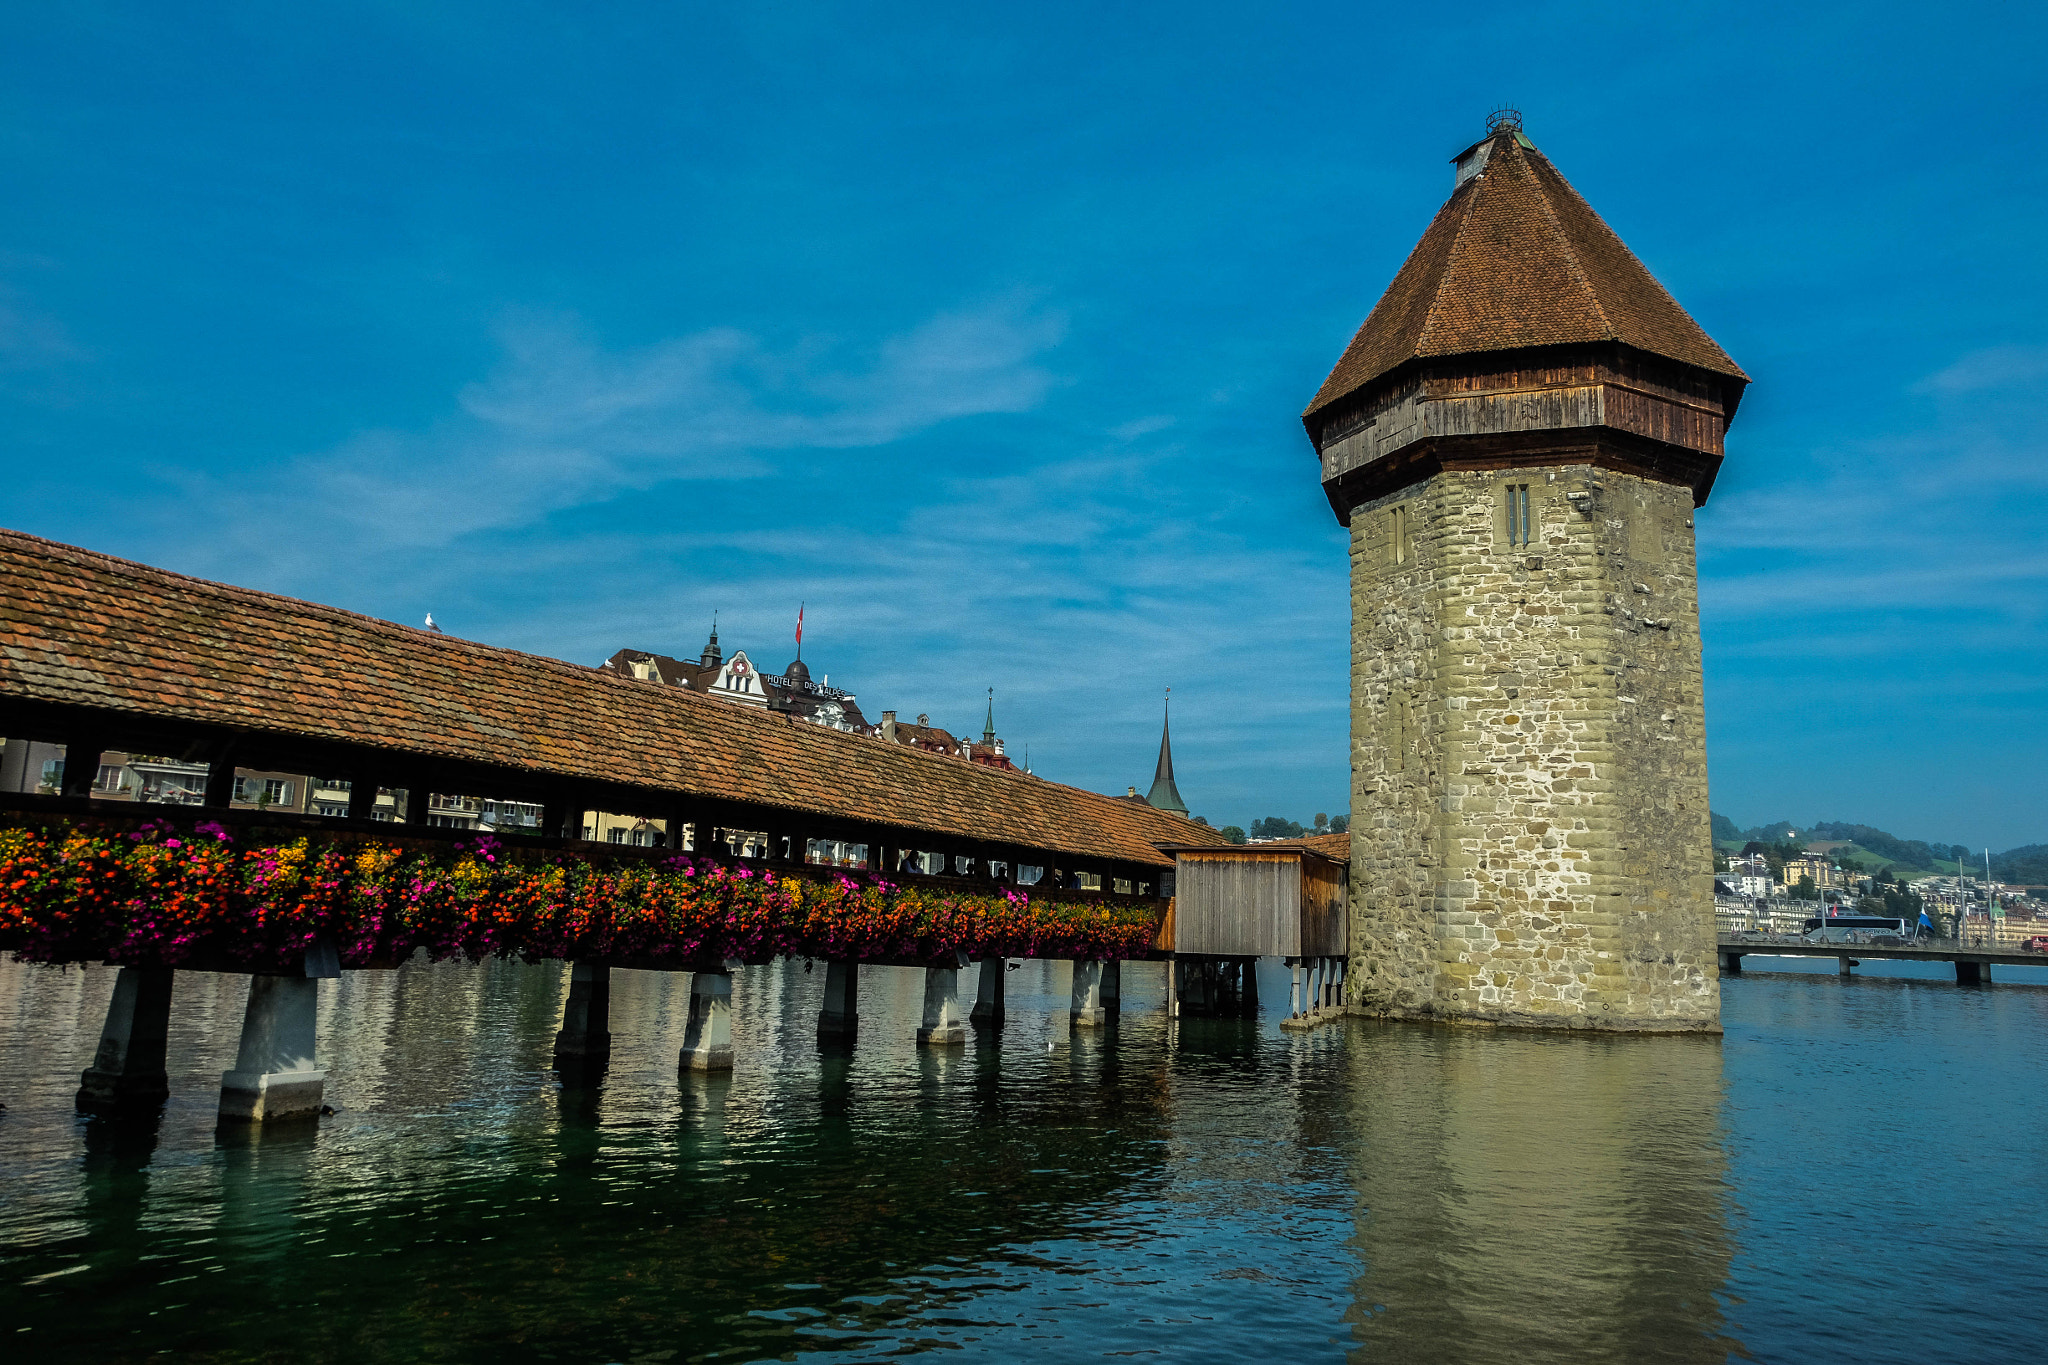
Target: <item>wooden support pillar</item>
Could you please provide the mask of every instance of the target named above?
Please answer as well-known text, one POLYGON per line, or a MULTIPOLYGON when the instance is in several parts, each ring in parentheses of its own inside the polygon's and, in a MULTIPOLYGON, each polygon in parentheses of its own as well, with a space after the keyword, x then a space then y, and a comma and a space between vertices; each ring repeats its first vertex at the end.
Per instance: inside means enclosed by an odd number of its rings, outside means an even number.
POLYGON ((1291 978, 1289 1012, 1288 1018, 1298 1019, 1304 1016, 1306 1003, 1306 980, 1304 967, 1300 959, 1290 959, 1288 963, 1291 969, 1291 978))
POLYGON ((850 961, 832 961, 827 963, 824 999, 819 1015, 817 1032, 820 1039, 851 1039, 857 1034, 858 1004, 858 964, 850 961))
POLYGON ((65 796, 92 797, 105 744, 102 734, 96 727, 82 727, 66 737, 63 774, 58 794, 65 796))
POLYGON ((123 967, 119 969, 98 1048, 91 1066, 83 1072, 75 1104, 83 1111, 108 1111, 161 1104, 167 1097, 166 1046, 174 970, 168 967, 123 967))
POLYGON ((1007 970, 1007 959, 999 956, 981 959, 976 999, 969 1020, 975 1028, 996 1031, 1004 1026, 1006 1016, 1005 989, 1007 970))
POLYGON ((1256 1018, 1259 1012, 1259 999, 1257 975, 1257 959, 1248 959, 1243 964, 1242 987, 1240 1001, 1240 1009, 1244 1018, 1256 1018))
POLYGON ((325 1074, 314 1062, 318 979, 301 976, 252 976, 235 1068, 223 1074, 219 1110, 221 1119, 254 1122, 317 1115, 322 1106, 325 1074))
POLYGON ((352 820, 374 820, 380 785, 375 775, 357 770, 347 777, 350 784, 348 808, 348 818, 352 820))
POLYGON ((1852 974, 1852 968, 1855 964, 1853 959, 1844 954, 1838 958, 1838 975, 1843 978, 1849 978, 1852 974))
POLYGON ((580 840, 582 817, 580 798, 574 798, 563 792, 549 795, 543 802, 540 831, 545 836, 580 840))
POLYGON ((715 969, 692 974, 690 1006, 685 1043, 680 1059, 680 1070, 687 1072, 730 1072, 735 1067, 730 1024, 732 983, 729 969, 715 969))
POLYGON ((400 823, 409 827, 426 827, 429 822, 429 793, 424 775, 416 770, 404 772, 399 778, 405 792, 405 808, 400 823))
POLYGON ((233 801, 236 781, 236 765, 231 755, 213 758, 209 763, 203 798, 204 806, 217 809, 229 807, 233 801))
POLYGON ((1170 1019, 1178 1018, 1180 1014, 1180 982, 1182 965, 1179 957, 1168 958, 1166 965, 1166 1016, 1170 1019))
POLYGON ((571 965, 570 988, 564 1007, 563 1024, 555 1039, 554 1055, 557 1068, 564 1070, 601 1064, 608 1059, 611 1048, 611 1036, 608 1029, 609 997, 609 967, 578 960, 571 965))
POLYGON ((1211 998, 1215 1017, 1236 1017, 1241 996, 1239 963, 1234 959, 1217 959, 1210 964, 1216 985, 1211 998))
POLYGON ((1120 1016, 1121 961, 1112 960, 1101 963, 1100 980, 1100 1000, 1106 1022, 1115 1022, 1120 1016))

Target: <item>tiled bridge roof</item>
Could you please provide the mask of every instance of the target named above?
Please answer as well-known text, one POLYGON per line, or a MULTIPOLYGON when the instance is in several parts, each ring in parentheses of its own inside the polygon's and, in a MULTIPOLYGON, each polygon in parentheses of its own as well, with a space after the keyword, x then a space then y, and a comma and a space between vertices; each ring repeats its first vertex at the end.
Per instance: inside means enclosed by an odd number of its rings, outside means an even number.
POLYGON ((0 530, 0 733, 24 705, 184 725, 251 736, 449 762, 520 778, 741 802, 978 841, 1165 867, 1172 860, 1155 846, 1213 838, 1213 831, 1167 812, 1031 777, 725 703, 682 689, 403 626, 327 606, 193 578, 17 532, 0 530))

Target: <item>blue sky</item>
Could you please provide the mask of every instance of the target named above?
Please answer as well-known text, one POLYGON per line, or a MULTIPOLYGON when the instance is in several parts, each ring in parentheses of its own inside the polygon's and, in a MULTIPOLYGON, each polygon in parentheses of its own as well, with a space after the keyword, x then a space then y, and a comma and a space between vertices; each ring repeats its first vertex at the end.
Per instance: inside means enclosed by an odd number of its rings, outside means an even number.
POLYGON ((1173 686, 1181 790, 1215 823, 1345 807, 1347 563, 1296 416, 1450 189, 1448 162, 1503 100, 1520 105, 1532 138, 1754 379, 1700 529, 1713 804, 1739 821, 1859 819, 1909 836, 1999 847, 2048 839, 2048 444, 2039 415, 2048 393, 2048 180, 2030 147, 2043 110, 2043 18, 2035 6, 1882 7, 1394 6, 434 5, 13 6, 0 25, 0 523, 175 568, 415 622, 427 612, 466 637, 593 662, 624 646, 694 654, 715 608, 726 639, 779 668, 802 600, 808 661, 863 700, 973 731, 993 685, 999 730, 1046 775, 1110 791, 1150 780, 1161 692, 1173 686))

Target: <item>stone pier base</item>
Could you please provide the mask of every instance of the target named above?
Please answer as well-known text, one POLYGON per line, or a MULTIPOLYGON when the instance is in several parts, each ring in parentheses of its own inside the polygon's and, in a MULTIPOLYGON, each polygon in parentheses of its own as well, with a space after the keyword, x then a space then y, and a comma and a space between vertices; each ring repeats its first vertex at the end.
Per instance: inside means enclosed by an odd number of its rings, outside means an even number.
POLYGON ((999 1030, 1003 1027, 1006 1015, 1005 1002, 1005 984, 1007 972, 1007 958, 995 957, 981 960, 976 1000, 971 1012, 970 1021, 977 1029, 999 1030))
POLYGON ((857 1033, 858 1007, 858 966, 855 962, 834 962, 827 963, 824 999, 818 1018, 817 1034, 820 1039, 852 1039, 857 1033))
POLYGON ((1076 961, 1073 965, 1072 979, 1071 1020, 1073 1026, 1079 1028, 1092 1028, 1104 1025, 1107 1018, 1102 999, 1102 983, 1103 963, 1095 961, 1076 961))
POLYGON ((679 1060, 680 1071, 718 1073, 733 1071, 734 1063, 730 1020, 732 987, 730 970, 696 972, 692 977, 689 1015, 684 1047, 679 1060))
POLYGON ((957 967, 928 967, 926 971, 924 1003, 922 1023, 916 1034, 916 1042, 922 1046, 948 1046, 966 1043, 969 1029, 960 1009, 958 983, 960 973, 957 967))
POLYGON ((554 1056, 558 1068, 600 1066, 610 1058, 611 1038, 608 1029, 609 997, 609 967, 578 961, 572 964, 569 994, 564 1006, 563 1024, 555 1039, 554 1056))
POLYGON ((93 1065, 83 1072, 75 1102, 80 1110, 99 1112, 153 1107, 168 1098, 166 1063, 167 1031, 174 973, 172 968, 120 968, 93 1065))
POLYGON ((322 1107, 325 1072, 317 1068, 314 1060, 318 980, 304 977, 252 976, 236 1067, 223 1074, 219 1113, 223 1120, 257 1122, 317 1115, 322 1107))

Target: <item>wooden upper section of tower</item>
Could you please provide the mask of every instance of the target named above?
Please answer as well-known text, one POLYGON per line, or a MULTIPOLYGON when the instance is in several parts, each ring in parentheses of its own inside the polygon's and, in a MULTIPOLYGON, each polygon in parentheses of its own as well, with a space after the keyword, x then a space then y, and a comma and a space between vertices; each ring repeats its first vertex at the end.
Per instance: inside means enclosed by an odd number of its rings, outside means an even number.
POLYGON ((1305 411, 1303 421, 1324 463, 1324 484, 1341 521, 1356 506, 1447 468, 1591 462, 1691 486, 1697 503, 1704 503, 1722 456, 1722 438, 1748 379, 1510 119, 1456 158, 1455 189, 1305 411))

